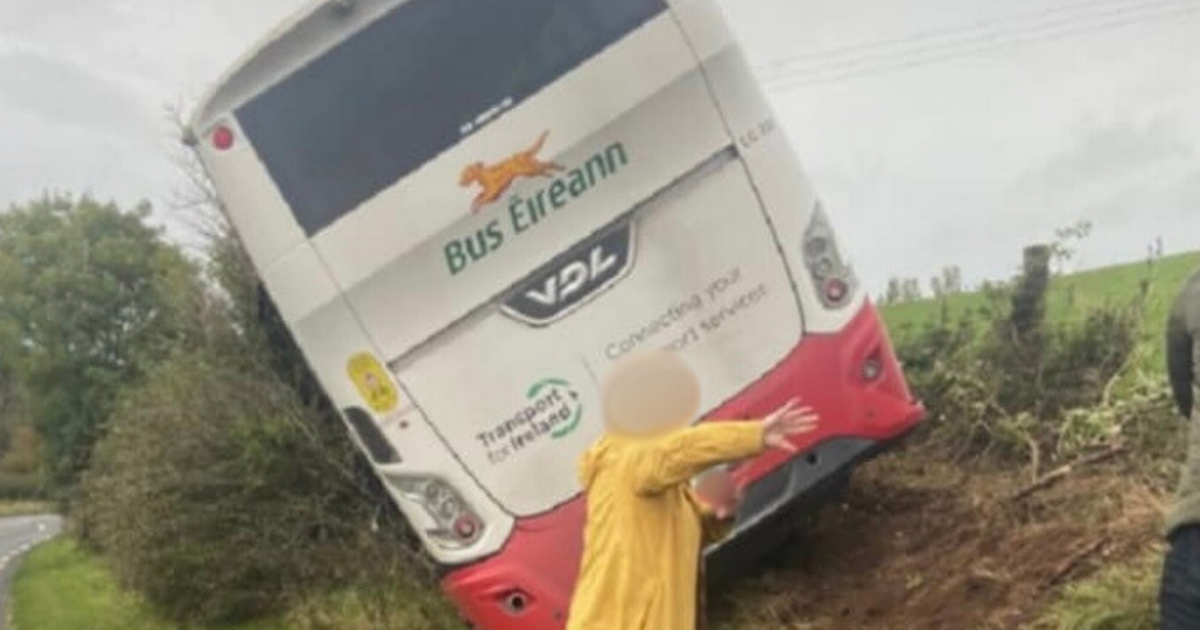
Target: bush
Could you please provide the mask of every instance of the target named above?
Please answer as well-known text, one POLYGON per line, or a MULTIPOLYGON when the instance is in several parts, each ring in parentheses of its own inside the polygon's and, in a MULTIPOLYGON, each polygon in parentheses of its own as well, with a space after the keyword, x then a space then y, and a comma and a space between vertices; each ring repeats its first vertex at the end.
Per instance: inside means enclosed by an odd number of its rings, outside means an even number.
POLYGON ((1034 626, 1035 630, 1155 630, 1158 626, 1157 592, 1161 565, 1161 552, 1156 552, 1132 564, 1112 567, 1095 577, 1068 587, 1059 602, 1034 626))
POLYGON ((246 253, 229 232, 218 229, 209 245, 209 286, 220 290, 194 296, 174 354, 148 369, 144 379, 124 388, 84 481, 74 521, 81 538, 105 553, 117 577, 168 616, 187 625, 231 621, 273 613, 286 613, 291 627, 318 630, 349 630, 345 618, 323 616, 319 611, 330 601, 347 602, 355 630, 403 627, 414 630, 455 627, 455 615, 435 592, 432 568, 363 457, 353 447, 343 422, 317 385, 276 310, 261 290, 246 253))
POLYGON ((991 437, 997 427, 996 418, 1007 417, 1008 411, 1000 407, 997 399, 999 387, 994 370, 984 363, 981 351, 981 322, 975 314, 968 314, 955 320, 949 320, 944 316, 918 330, 902 330, 897 337, 896 350, 904 366, 906 376, 913 391, 930 411, 925 436, 937 449, 960 455, 992 448, 998 442, 991 437))
POLYGON ((1163 492, 1173 488, 1178 479, 1179 464, 1186 459, 1188 422, 1178 416, 1169 386, 1160 373, 1148 373, 1139 370, 1132 373, 1121 394, 1108 397, 1098 405, 1070 409, 1064 412, 1056 427, 1057 439, 1054 452, 1061 457, 1072 456, 1102 441, 1122 440, 1138 458, 1137 469, 1152 486, 1163 492))
POLYGON ((35 432, 31 426, 23 425, 15 428, 10 431, 6 450, 0 451, 0 473, 21 474, 31 474, 37 471, 37 455, 39 448, 35 432))
POLYGON ((1068 408, 1092 405, 1101 400, 1110 381, 1119 374, 1136 347, 1141 321, 1138 305, 1111 304, 1088 309, 1074 317, 1045 323, 1036 337, 1016 336, 1001 320, 992 324, 993 330, 982 349, 980 358, 990 364, 998 383, 997 402, 1002 407, 1016 413, 1029 413, 1039 418, 1053 418, 1068 408))
MULTIPOLYGON (((118 577, 175 620, 208 623, 235 620, 277 612, 333 590, 363 585, 404 593, 424 590, 419 559, 405 543, 405 529, 382 507, 357 465, 357 458, 342 427, 326 422, 318 411, 300 403, 293 390, 265 370, 230 365, 219 356, 179 356, 167 363, 123 399, 114 418, 109 436, 101 442, 85 484, 86 498, 81 516, 87 535, 107 553, 118 577)), ((386 616, 386 605, 375 611, 386 616)))
POLYGON ((29 473, 17 474, 0 472, 0 500, 29 500, 42 498, 41 486, 37 475, 29 473))
POLYGON ((1144 389, 1128 401, 1113 399, 1114 385, 1130 363, 1139 340, 1141 303, 1101 305, 1052 321, 1046 320, 1044 302, 1045 278, 1039 275, 1031 280, 1019 279, 1010 286, 986 287, 984 306, 953 319, 943 307, 942 316, 918 329, 898 330, 896 347, 913 390, 931 412, 926 435, 932 445, 955 456, 988 454, 1002 459, 1031 458, 1037 469, 1043 456, 1066 458, 1115 437, 1132 413, 1142 419, 1148 415, 1163 421, 1163 387, 1152 396, 1144 389))

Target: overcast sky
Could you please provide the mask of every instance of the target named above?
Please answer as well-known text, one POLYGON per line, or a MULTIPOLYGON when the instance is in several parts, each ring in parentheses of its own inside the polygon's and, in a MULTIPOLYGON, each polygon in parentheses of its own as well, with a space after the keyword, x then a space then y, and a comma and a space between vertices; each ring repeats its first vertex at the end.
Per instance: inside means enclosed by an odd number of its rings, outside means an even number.
MULTIPOLYGON (((1200 0, 727 0, 723 3, 865 279, 876 291, 890 275, 927 277, 945 265, 960 265, 969 280, 1004 277, 1016 269, 1021 245, 1051 236, 1056 228, 1086 218, 1097 226, 1077 263, 1087 267, 1142 258, 1149 243, 1161 236, 1169 253, 1200 248, 1200 0)), ((52 190, 83 192, 124 202, 147 198, 161 206, 177 183, 169 155, 177 149, 164 109, 191 104, 222 71, 276 23, 307 0, 0 0, 0 207, 52 190)))

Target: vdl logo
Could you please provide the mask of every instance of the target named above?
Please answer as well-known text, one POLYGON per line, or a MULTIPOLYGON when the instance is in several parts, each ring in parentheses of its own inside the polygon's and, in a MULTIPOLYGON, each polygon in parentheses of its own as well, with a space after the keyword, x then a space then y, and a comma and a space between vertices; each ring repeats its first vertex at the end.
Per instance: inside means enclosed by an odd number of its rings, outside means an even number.
POLYGON ((545 326, 564 317, 624 277, 630 268, 633 260, 633 223, 626 222, 579 244, 531 276, 529 280, 519 286, 511 297, 503 304, 503 310, 512 317, 534 326, 545 326))

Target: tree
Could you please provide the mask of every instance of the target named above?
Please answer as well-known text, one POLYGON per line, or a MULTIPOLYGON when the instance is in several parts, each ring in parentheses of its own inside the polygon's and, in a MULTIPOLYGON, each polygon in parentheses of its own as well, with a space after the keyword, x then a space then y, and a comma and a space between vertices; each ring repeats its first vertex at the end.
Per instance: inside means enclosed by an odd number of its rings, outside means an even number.
POLYGON ((961 270, 958 266, 947 266, 942 269, 939 274, 932 277, 929 284, 932 295, 936 298, 940 298, 949 295, 957 294, 963 292, 963 284, 961 270))
POLYGON ((1056 263, 1058 275, 1067 272, 1067 266, 1074 257, 1077 251, 1078 245, 1089 237, 1093 228, 1092 222, 1085 220, 1080 220, 1073 224, 1056 230, 1054 241, 1049 245, 1051 258, 1056 263))
POLYGON ((180 348, 142 366, 143 375, 122 388, 79 489, 74 515, 75 530, 105 555, 117 576, 168 615, 186 623, 232 620, 271 611, 304 609, 322 604, 318 617, 298 623, 306 627, 332 627, 324 613, 330 592, 352 593, 365 615, 353 625, 363 628, 457 628, 450 612, 432 594, 433 568, 416 551, 416 540, 348 433, 342 419, 317 386, 287 328, 265 292, 245 250, 220 213, 212 185, 192 154, 181 154, 178 161, 188 185, 175 197, 172 210, 205 240, 205 291, 175 290, 167 295, 191 296, 176 333, 180 348), (414 603, 428 623, 395 619, 396 610, 413 611, 414 603))
POLYGON ((955 294, 962 293, 964 289, 964 284, 962 278, 962 272, 960 267, 956 266, 947 266, 942 269, 941 274, 941 283, 943 291, 947 294, 955 294))
POLYGON ((922 295, 921 284, 919 280, 915 278, 903 279, 901 285, 901 300, 905 302, 912 302, 922 300, 922 295))
POLYGON ((934 298, 940 298, 947 294, 947 292, 943 283, 943 278, 940 276, 933 276, 930 280, 930 291, 934 298))
POLYGON ((48 197, 0 214, 0 329, 3 355, 15 357, 17 375, 27 394, 30 415, 42 443, 48 484, 55 490, 69 490, 88 463, 93 445, 101 435, 120 389, 142 378, 148 365, 171 352, 185 349, 186 330, 202 312, 203 290, 194 266, 164 240, 160 231, 146 224, 151 209, 144 203, 130 212, 86 198, 48 197))
POLYGON ((4 348, 12 348, 11 342, 7 344, 0 342, 0 458, 4 455, 11 446, 13 434, 18 427, 24 424, 20 406, 19 383, 15 380, 13 368, 4 348))
POLYGON ((895 304, 901 301, 902 297, 902 292, 901 281, 898 277, 893 277, 888 280, 887 290, 884 301, 885 304, 895 304))
POLYGON ((19 425, 12 429, 7 449, 0 458, 0 473, 23 474, 32 474, 36 472, 38 447, 37 440, 32 427, 27 425, 19 425))

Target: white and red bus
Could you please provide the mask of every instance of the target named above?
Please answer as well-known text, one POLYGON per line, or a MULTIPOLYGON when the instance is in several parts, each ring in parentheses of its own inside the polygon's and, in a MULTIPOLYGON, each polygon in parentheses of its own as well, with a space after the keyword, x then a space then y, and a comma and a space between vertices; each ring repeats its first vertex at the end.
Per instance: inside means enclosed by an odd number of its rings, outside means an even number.
POLYGON ((674 348, 700 373, 705 418, 753 418, 798 395, 825 419, 819 433, 802 437, 798 456, 770 453, 735 467, 732 474, 748 491, 735 536, 709 556, 715 568, 748 556, 754 544, 863 460, 908 432, 920 419, 879 319, 713 0, 339 0, 314 3, 265 39, 197 109, 192 128, 199 151, 262 281, 319 380, 399 507, 444 571, 444 589, 474 626, 491 630, 549 630, 563 627, 578 563, 585 506, 576 472, 578 456, 602 431, 597 381, 615 359, 646 348, 674 348))

